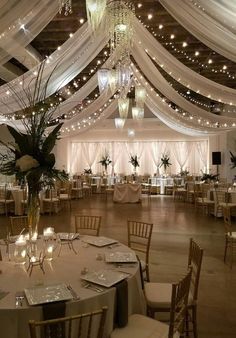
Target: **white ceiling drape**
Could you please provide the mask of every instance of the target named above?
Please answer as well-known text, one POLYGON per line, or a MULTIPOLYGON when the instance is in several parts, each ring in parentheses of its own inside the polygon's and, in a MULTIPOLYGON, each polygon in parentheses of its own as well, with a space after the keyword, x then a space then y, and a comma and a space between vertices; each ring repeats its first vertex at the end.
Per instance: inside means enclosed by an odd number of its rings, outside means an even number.
POLYGON ((204 96, 208 97, 210 96, 214 100, 225 103, 230 104, 236 105, 236 90, 222 85, 206 78, 194 71, 189 68, 182 63, 164 48, 144 26, 135 18, 135 40, 137 43, 141 42, 141 46, 146 49, 147 49, 150 55, 155 58, 159 65, 163 65, 163 69, 172 77, 177 81, 194 91, 199 93, 204 96))
POLYGON ((206 45, 218 53, 235 62, 236 62, 236 36, 230 31, 205 13, 196 6, 195 6, 188 0, 160 0, 160 2, 175 19, 192 34, 206 45))

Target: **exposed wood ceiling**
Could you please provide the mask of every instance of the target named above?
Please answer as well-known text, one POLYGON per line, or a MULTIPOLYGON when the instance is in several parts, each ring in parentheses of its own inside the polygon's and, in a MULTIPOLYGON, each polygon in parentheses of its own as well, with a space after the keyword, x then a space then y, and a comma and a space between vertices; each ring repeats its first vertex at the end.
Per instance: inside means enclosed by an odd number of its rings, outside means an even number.
MULTIPOLYGON (((235 89, 236 87, 235 79, 231 77, 236 74, 236 67, 235 63, 216 53, 200 42, 181 26, 162 6, 158 0, 143 0, 141 1, 134 1, 136 9, 136 16, 147 26, 148 30, 154 34, 159 42, 180 61, 195 71, 212 80, 235 89), (210 57, 214 62, 209 66, 208 62, 210 57), (223 64, 227 66, 227 70, 222 71, 223 64), (188 44, 185 48, 182 45, 184 41, 188 44), (152 14, 152 18, 148 20, 148 14, 152 14), (199 56, 195 56, 195 51, 199 51, 199 56), (175 35, 174 39, 170 38, 171 34, 175 35), (207 68, 201 66, 201 64, 207 65, 207 68), (192 57, 197 62, 192 62, 192 57), (164 26, 160 30, 160 25, 164 26), (140 8, 137 4, 141 4, 140 8)), ((72 0, 73 6, 73 13, 67 16, 58 14, 31 43, 31 46, 43 57, 51 54, 56 48, 64 43, 68 38, 70 33, 74 32, 82 25, 82 21, 86 19, 86 15, 85 0, 72 0)), ((104 57, 103 51, 78 77, 77 80, 82 82, 84 76, 89 77, 91 67, 97 63, 98 58, 104 57)), ((17 60, 13 59, 5 65, 9 68, 11 64, 18 68, 18 72, 22 72, 26 71, 26 67, 17 60)), ((187 89, 173 80, 174 87, 186 94, 187 89)), ((190 94, 199 100, 210 103, 211 101, 194 93, 190 94)), ((163 75, 170 81, 172 79, 163 72, 163 75)))

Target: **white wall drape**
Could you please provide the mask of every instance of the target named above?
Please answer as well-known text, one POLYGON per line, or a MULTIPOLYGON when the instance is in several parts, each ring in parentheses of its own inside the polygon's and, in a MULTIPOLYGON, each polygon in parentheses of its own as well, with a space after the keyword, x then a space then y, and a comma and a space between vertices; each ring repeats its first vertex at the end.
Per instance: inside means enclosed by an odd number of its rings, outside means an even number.
MULTIPOLYGON (((109 155, 109 156, 113 163, 108 167, 109 174, 114 173, 131 174, 133 171, 133 167, 129 162, 130 158, 130 154, 138 156, 140 166, 137 169, 138 174, 148 174, 152 175, 157 172, 157 163, 159 163, 159 158, 165 153, 169 154, 172 165, 169 169, 170 174, 176 174, 180 172, 180 167, 183 169, 187 169, 194 174, 199 174, 202 169, 203 171, 208 160, 208 140, 200 140, 198 141, 143 141, 129 142, 125 141, 111 142, 83 142, 73 141, 71 145, 68 168, 70 168, 70 174, 83 173, 85 168, 91 167, 94 174, 98 174, 103 172, 103 168, 99 162, 105 153, 109 155), (201 161, 199 161, 199 149, 201 149, 201 161)), ((163 173, 163 168, 160 168, 160 173, 163 173)))

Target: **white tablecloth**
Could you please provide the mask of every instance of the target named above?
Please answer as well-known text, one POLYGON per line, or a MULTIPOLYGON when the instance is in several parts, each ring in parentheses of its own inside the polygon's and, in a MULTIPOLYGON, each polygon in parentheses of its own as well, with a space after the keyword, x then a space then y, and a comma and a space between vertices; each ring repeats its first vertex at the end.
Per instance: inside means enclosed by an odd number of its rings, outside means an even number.
MULTIPOLYGON (((138 264, 127 265, 127 267, 117 268, 111 264, 96 259, 98 253, 103 255, 105 252, 120 251, 129 251, 130 249, 123 245, 118 246, 111 249, 107 247, 100 248, 92 246, 88 246, 81 240, 74 240, 74 246, 78 254, 76 255, 69 249, 67 245, 63 245, 60 256, 55 258, 52 262, 44 262, 45 276, 42 272, 39 267, 35 267, 30 278, 26 270, 25 266, 16 265, 11 261, 7 261, 7 257, 3 257, 4 261, 0 261, 0 269, 2 273, 0 276, 0 287, 2 291, 7 291, 10 293, 0 300, 0 317, 1 337, 6 338, 29 338, 28 321, 31 319, 42 320, 42 306, 33 306, 29 307, 25 300, 23 308, 15 309, 15 296, 17 292, 21 292, 26 288, 44 284, 45 285, 64 283, 70 285, 76 292, 80 298, 79 300, 74 300, 66 302, 66 316, 76 314, 82 313, 99 309, 103 306, 108 306, 108 311, 105 330, 107 338, 112 331, 115 305, 115 297, 116 289, 113 287, 106 289, 101 294, 81 286, 81 271, 85 266, 91 271, 103 269, 115 269, 125 271, 129 273, 127 280, 128 282, 128 300, 129 314, 136 313, 145 313, 145 309, 143 293, 141 287, 140 277, 138 264)), ((15 248, 13 243, 10 250, 15 248)), ((6 251, 2 248, 3 253, 6 251)))
POLYGON ((136 203, 141 201, 141 185, 139 184, 116 184, 114 187, 114 193, 113 200, 114 202, 123 203, 136 203))

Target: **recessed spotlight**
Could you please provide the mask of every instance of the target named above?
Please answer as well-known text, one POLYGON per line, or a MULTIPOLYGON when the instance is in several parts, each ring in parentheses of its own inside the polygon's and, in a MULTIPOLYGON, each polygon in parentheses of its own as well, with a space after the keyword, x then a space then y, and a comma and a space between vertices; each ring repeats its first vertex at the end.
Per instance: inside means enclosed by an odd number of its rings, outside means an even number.
POLYGON ((227 66, 225 65, 223 65, 223 69, 226 70, 227 68, 227 66))
POLYGON ((159 26, 159 29, 162 29, 163 27, 163 25, 161 23, 159 26))
POLYGON ((84 22, 84 18, 82 18, 79 20, 80 24, 83 24, 84 22))
POLYGON ((174 33, 173 35, 172 33, 170 36, 170 39, 174 39, 175 37, 174 33))
POLYGON ((153 16, 152 14, 148 14, 148 20, 150 20, 154 17, 153 16))
POLYGON ((73 37, 73 33, 70 33, 69 36, 71 39, 73 37))
POLYGON ((143 7, 142 6, 141 2, 140 4, 139 2, 137 6, 139 7, 137 8, 139 8, 143 7))
POLYGON ((188 42, 183 42, 182 46, 185 48, 185 46, 186 48, 188 44, 186 43, 188 42))
POLYGON ((200 52, 199 54, 199 51, 195 51, 195 56, 199 56, 200 52))
POLYGON ((213 60, 211 59, 209 59, 208 62, 208 64, 212 64, 213 60))

